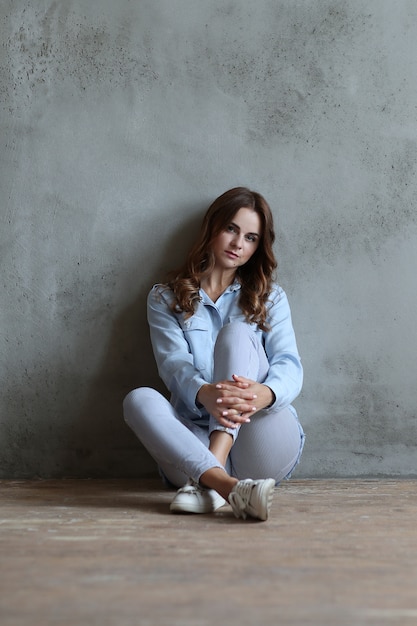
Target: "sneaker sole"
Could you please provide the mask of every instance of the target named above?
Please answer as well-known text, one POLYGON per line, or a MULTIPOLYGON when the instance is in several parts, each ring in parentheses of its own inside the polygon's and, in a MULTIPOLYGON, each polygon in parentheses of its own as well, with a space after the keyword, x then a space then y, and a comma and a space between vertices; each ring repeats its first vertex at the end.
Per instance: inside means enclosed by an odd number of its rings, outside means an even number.
POLYGON ((264 479, 258 493, 257 502, 257 507, 248 505, 245 511, 247 516, 257 520, 266 521, 268 518, 272 503, 275 487, 275 479, 264 479))
POLYGON ((262 486, 261 493, 262 499, 266 498, 265 508, 261 511, 258 517, 261 521, 267 521, 272 504, 275 488, 275 479, 268 479, 264 481, 262 486))
POLYGON ((213 499, 213 505, 209 508, 202 506, 198 507, 190 502, 177 502, 173 501, 170 506, 170 511, 177 513, 191 513, 198 514, 211 513, 217 510, 226 504, 226 501, 220 495, 216 493, 213 499))

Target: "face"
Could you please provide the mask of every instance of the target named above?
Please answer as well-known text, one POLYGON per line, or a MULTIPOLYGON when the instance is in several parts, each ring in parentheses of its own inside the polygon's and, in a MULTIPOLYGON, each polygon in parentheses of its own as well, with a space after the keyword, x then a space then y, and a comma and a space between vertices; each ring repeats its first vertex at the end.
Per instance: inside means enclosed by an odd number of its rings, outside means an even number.
POLYGON ((241 208, 236 213, 229 224, 224 228, 214 240, 212 244, 212 249, 215 259, 215 266, 225 270, 229 269, 234 270, 243 265, 250 259, 258 247, 261 236, 261 221, 259 216, 254 210, 247 208, 241 208))

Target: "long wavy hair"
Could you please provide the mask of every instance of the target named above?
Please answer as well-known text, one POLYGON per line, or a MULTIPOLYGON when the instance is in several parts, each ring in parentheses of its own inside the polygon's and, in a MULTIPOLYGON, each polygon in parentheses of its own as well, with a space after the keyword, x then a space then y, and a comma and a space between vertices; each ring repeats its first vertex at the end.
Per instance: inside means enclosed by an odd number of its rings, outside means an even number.
POLYGON ((268 204, 262 195, 243 187, 236 187, 225 192, 212 203, 205 214, 198 237, 188 254, 183 266, 169 274, 167 285, 176 296, 171 309, 177 312, 182 311, 187 319, 193 315, 201 298, 199 292, 201 281, 211 273, 215 264, 215 259, 211 248, 213 240, 232 222, 235 215, 242 207, 253 210, 259 215, 261 223, 260 241, 256 250, 247 263, 237 269, 236 277, 241 284, 239 305, 248 322, 255 323, 263 330, 268 330, 267 317, 267 304, 277 264, 273 251, 275 236, 272 213, 268 204))

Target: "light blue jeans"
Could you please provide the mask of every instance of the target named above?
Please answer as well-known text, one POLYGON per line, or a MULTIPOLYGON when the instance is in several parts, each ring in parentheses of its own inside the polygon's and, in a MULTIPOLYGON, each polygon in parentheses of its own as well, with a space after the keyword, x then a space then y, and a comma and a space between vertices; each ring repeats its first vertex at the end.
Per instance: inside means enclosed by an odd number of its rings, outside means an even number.
MULTIPOLYGON (((225 469, 231 475, 240 480, 246 478, 274 478, 277 483, 288 477, 300 460, 305 437, 294 408, 290 406, 279 410, 269 409, 260 411, 251 417, 251 422, 234 429, 226 429, 210 416, 209 426, 197 425, 190 417, 178 415, 168 400, 157 391, 147 387, 141 387, 130 392, 126 397, 123 404, 125 420, 158 465, 162 476, 175 487, 181 487, 190 478, 198 482, 201 475, 210 468, 223 467, 208 448, 210 433, 214 430, 225 430, 233 435, 234 441, 225 469)), ((266 377, 269 365, 263 348, 258 338, 249 325, 241 322, 234 322, 224 326, 218 335, 214 355, 214 382, 231 379, 234 373, 262 383, 266 377)))

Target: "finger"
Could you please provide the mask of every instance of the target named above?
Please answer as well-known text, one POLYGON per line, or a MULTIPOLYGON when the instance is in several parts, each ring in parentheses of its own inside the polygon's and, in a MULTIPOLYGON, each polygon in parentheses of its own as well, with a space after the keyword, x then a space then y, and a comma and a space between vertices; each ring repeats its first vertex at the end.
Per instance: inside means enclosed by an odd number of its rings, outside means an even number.
POLYGON ((250 417, 255 411, 250 411, 240 412, 233 410, 228 410, 221 413, 220 419, 237 424, 250 423, 250 417))
POLYGON ((238 388, 240 388, 240 384, 234 381, 223 381, 221 382, 220 382, 215 385, 216 389, 232 392, 238 388))
POLYGON ((250 385, 249 383, 241 380, 235 380, 234 383, 234 385, 242 389, 248 388, 250 385))
POLYGON ((253 413, 257 411, 257 407, 250 403, 241 403, 222 409, 220 407, 220 414, 229 416, 234 418, 236 415, 240 415, 244 413, 253 413))
POLYGON ((227 428, 237 429, 235 428, 237 428, 239 424, 236 422, 232 420, 222 416, 220 416, 217 420, 219 424, 227 428))
POLYGON ((225 405, 229 408, 239 409, 239 412, 241 412, 239 408, 241 406, 247 407, 248 405, 252 406, 252 402, 257 398, 256 394, 246 394, 248 393, 237 396, 227 396, 219 398, 215 401, 219 405, 225 405))
POLYGON ((249 379, 239 375, 233 374, 232 377, 235 382, 250 384, 252 381, 249 379))

